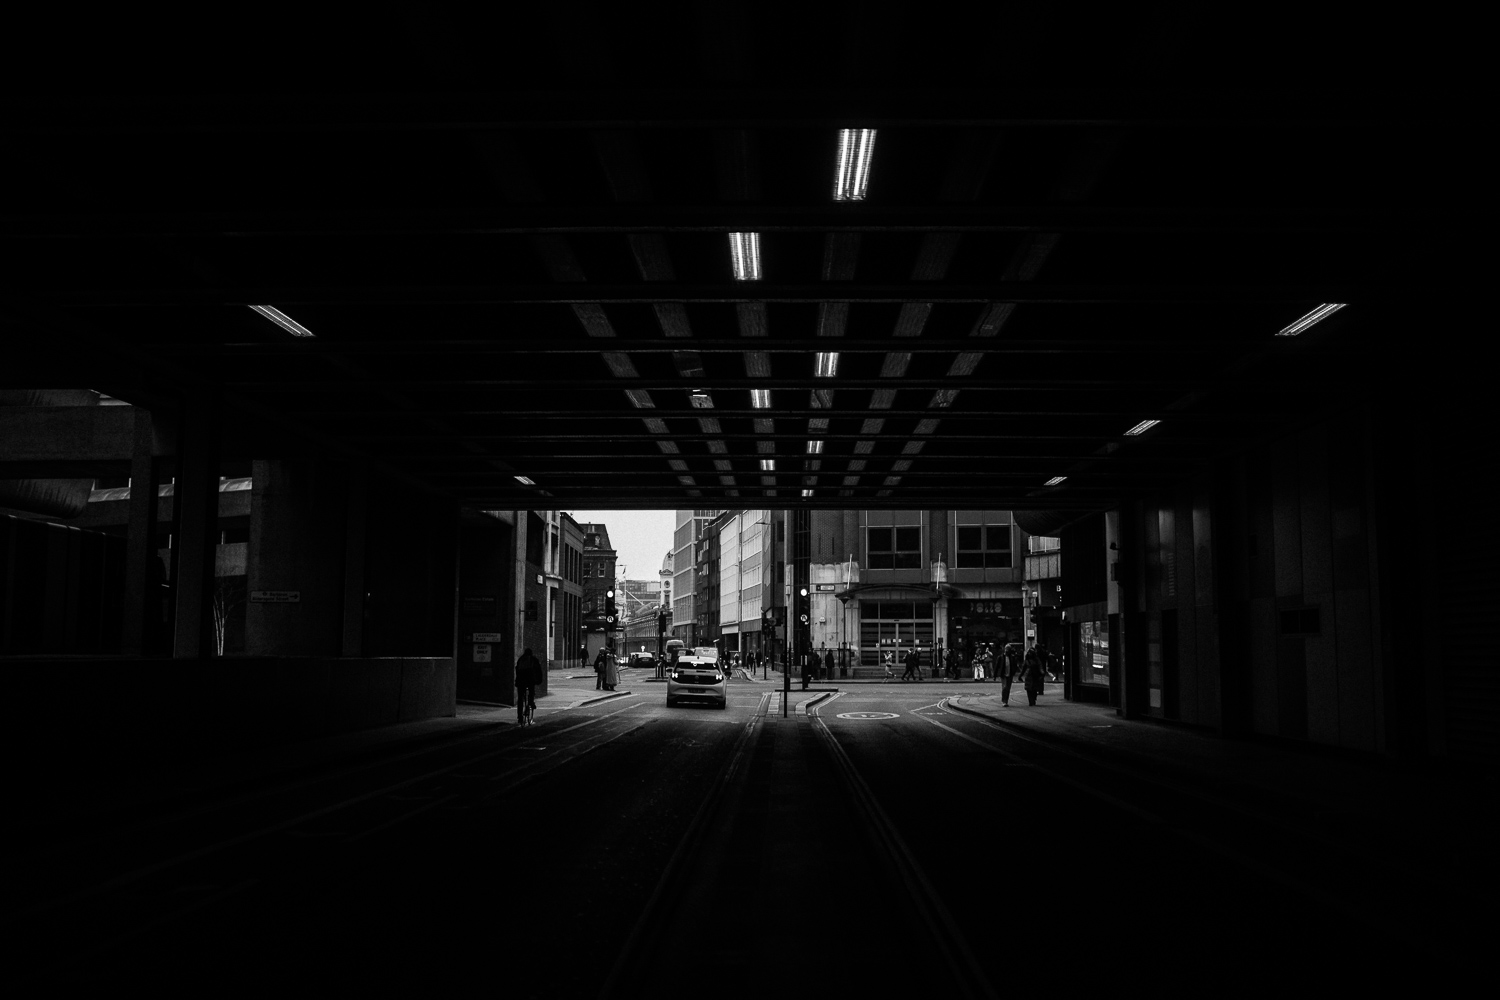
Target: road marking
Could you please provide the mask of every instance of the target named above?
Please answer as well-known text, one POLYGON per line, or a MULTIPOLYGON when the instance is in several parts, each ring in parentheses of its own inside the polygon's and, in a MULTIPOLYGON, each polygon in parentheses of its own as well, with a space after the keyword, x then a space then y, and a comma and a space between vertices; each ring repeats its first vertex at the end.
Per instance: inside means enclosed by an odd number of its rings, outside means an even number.
POLYGON ((853 712, 838 714, 836 718, 854 720, 880 720, 897 718, 900 716, 896 713, 874 712, 853 712))

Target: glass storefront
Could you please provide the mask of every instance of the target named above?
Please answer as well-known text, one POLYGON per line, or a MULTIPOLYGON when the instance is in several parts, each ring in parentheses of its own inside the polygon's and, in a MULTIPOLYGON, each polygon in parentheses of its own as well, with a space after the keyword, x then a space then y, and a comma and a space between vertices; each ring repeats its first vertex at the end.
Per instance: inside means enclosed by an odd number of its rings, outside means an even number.
POLYGON ((931 600, 907 601, 863 600, 860 604, 860 663, 865 666, 878 666, 886 652, 891 652, 893 662, 899 665, 901 656, 915 644, 923 653, 924 666, 929 665, 934 641, 934 623, 933 604, 931 600))
POLYGON ((1080 646, 1077 681, 1083 684, 1092 684, 1109 687, 1109 635, 1107 622, 1100 621, 1090 622, 1086 621, 1079 624, 1080 646))

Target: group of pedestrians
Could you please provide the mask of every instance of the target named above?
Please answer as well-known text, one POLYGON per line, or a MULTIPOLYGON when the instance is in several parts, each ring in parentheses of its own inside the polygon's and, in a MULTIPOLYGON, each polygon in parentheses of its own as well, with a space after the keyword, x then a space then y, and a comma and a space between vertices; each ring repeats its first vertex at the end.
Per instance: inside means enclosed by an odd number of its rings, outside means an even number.
MULTIPOLYGON (((968 661, 967 665, 975 682, 1000 680, 1002 705, 1008 706, 1013 683, 1017 678, 1021 679, 1030 705, 1036 705, 1036 698, 1043 693, 1045 680, 1056 680, 1052 669, 1054 657, 1040 640, 1024 649, 1020 643, 1006 643, 997 652, 991 644, 982 645, 968 661)), ((944 678, 957 681, 965 666, 965 654, 959 649, 940 649, 936 650, 933 677, 937 676, 940 669, 944 678)), ((919 681, 923 679, 920 651, 912 647, 902 657, 904 670, 900 677, 902 681, 919 681)), ((892 670, 894 655, 890 650, 881 654, 885 679, 896 679, 892 670)))

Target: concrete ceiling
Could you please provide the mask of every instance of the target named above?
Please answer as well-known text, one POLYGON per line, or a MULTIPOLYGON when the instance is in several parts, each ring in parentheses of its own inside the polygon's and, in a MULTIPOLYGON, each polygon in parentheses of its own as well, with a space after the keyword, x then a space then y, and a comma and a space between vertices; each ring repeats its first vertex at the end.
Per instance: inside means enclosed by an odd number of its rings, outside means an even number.
POLYGON ((477 507, 934 507, 1093 510, 1159 491, 1331 404, 1381 400, 1401 342, 1451 275, 1448 234, 1462 213, 1445 175, 1455 142, 1422 27, 1352 24, 1308 14, 1185 11, 1084 17, 1054 6, 873 15, 858 4, 783 17, 762 8, 682 3, 650 17, 627 5, 573 4, 537 18, 468 19, 394 5, 367 20, 327 28, 260 17, 252 24, 36 23, 6 79, 9 146, 0 225, 7 261, 3 315, 14 349, 3 386, 84 386, 147 405, 167 406, 184 387, 209 385, 225 405, 225 455, 244 460, 324 447, 477 507), (832 192, 839 129, 878 129, 866 200, 835 203, 832 192), (732 279, 728 232, 760 233, 762 280, 732 279), (1295 338, 1275 334, 1322 302, 1349 306, 1295 338), (274 305, 315 335, 295 338, 246 306, 274 305), (815 373, 817 351, 840 356, 832 378, 815 373), (1393 64, 1397 43, 1429 54, 1393 64), (770 409, 752 407, 753 389, 770 390, 770 409), (1124 433, 1146 418, 1162 422, 1139 437, 1124 433))

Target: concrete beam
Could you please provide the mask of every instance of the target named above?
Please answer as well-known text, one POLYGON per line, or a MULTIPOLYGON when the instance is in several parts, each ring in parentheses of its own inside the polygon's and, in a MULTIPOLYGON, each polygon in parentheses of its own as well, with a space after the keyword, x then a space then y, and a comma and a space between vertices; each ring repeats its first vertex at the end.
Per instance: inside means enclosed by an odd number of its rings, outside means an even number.
MULTIPOLYGON (((128 406, 86 406, 52 407, 0 406, 0 478, 45 478, 36 474, 38 469, 51 464, 114 462, 127 467, 135 454, 137 408, 128 406), (26 477, 13 475, 7 467, 24 463, 30 471, 26 477)), ((156 457, 171 455, 171 448, 161 435, 152 433, 151 452, 156 457)))

